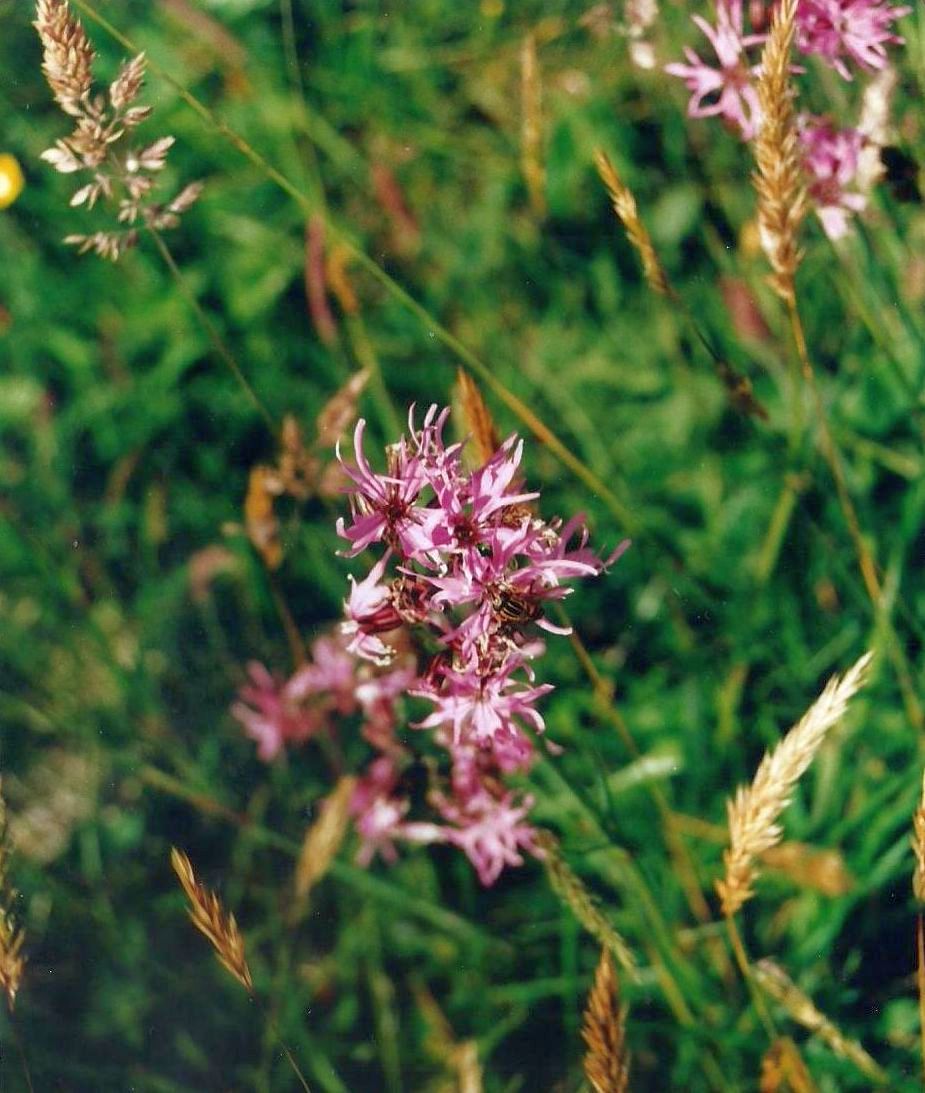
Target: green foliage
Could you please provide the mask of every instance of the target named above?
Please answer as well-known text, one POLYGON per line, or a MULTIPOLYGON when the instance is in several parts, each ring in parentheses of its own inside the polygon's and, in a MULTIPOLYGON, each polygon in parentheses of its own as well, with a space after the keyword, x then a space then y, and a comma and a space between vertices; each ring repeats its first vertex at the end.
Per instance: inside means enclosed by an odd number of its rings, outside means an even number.
MULTIPOLYGON (((619 35, 596 38, 579 22, 583 5, 292 0, 297 72, 287 58, 288 0, 103 5, 104 15, 250 142, 541 417, 632 513, 634 545, 611 574, 569 600, 569 612, 642 755, 629 751, 565 639, 550 639, 543 677, 558 687, 545 706, 550 738, 566 749, 529 775, 540 821, 557 832, 566 858, 640 957, 640 979, 624 982, 634 1090, 753 1090, 768 1039, 742 980, 718 975, 711 953, 723 935, 711 886, 720 869, 725 800, 832 674, 874 647, 876 678, 811 770, 785 817, 787 838, 840 852, 854 887, 830 897, 769 869, 742 918, 750 952, 774 957, 848 1035, 862 1040, 900 1090, 918 1088, 910 822, 920 785, 921 739, 898 684, 890 643, 909 660, 911 693, 924 700, 923 209, 880 191, 868 222, 836 251, 811 223, 798 290, 811 353, 862 527, 884 575, 883 617, 869 603, 807 401, 806 428, 793 438, 792 343, 745 230, 754 211, 748 151, 718 127, 686 120, 680 83, 633 67, 619 35), (592 168, 595 147, 611 153, 632 188, 670 278, 726 360, 751 379, 770 421, 740 416, 680 311, 649 293, 592 168), (520 170, 519 49, 536 29, 543 83, 548 218, 532 215, 520 170), (652 788, 688 823, 681 828, 713 917, 697 922, 666 839, 652 788), (372 165, 390 169, 418 228, 415 240, 375 194, 372 165), (752 293, 768 334, 743 333, 720 289, 731 280, 752 293)), ((0 221, 0 760, 14 818, 43 805, 62 830, 20 850, 14 868, 30 958, 15 1017, 36 1089, 163 1091, 296 1088, 267 1013, 316 1091, 438 1089, 448 1073, 418 999, 425 986, 460 1041, 477 1040, 488 1091, 581 1088, 579 1017, 598 955, 532 861, 483 891, 460 856, 442 848, 408 853, 396 867, 356 868, 349 843, 295 928, 288 913, 294 853, 332 775, 312 747, 265 768, 227 712, 248 658, 289 671, 289 652, 267 577, 239 528, 249 467, 273 456, 275 440, 223 363, 149 238, 117 266, 72 254, 59 240, 93 215, 66 206, 73 187, 38 157, 67 127, 43 83, 27 5, 0 0, 2 148, 23 164, 27 188, 0 221), (263 1014, 227 976, 189 924, 167 858, 179 844, 242 924, 263 1014), (61 804, 61 758, 81 760, 83 810, 61 804), (216 546, 225 560, 201 595, 191 585, 191 565, 216 546)), ((170 181, 207 180, 205 194, 169 240, 188 289, 206 310, 275 420, 290 412, 306 426, 363 359, 363 343, 338 311, 338 340, 326 347, 311 324, 303 282, 305 211, 152 74, 144 98, 156 107, 143 132, 175 135, 170 181)), ((385 442, 409 403, 447 402, 457 362, 431 329, 355 262, 348 267, 387 394, 363 396, 372 434, 385 442)), ((310 505, 290 526, 279 582, 306 637, 337 617, 350 565, 335 556, 334 503, 310 505)), ((587 511, 597 544, 615 544, 625 533, 608 506, 534 440, 525 461, 548 514, 587 511)), ((920 135, 925 27, 921 10, 907 24, 895 128, 913 149, 920 135)), ((797 1039, 821 1091, 868 1089, 870 1081, 775 1011, 780 1028, 797 1039)), ((663 60, 691 36, 685 11, 667 4, 654 41, 663 60)), ((5 1017, 0 1027, 4 1088, 25 1088, 5 1017)), ((87 22, 107 76, 124 51, 87 22)), ((820 75, 816 97, 855 95, 820 75)), ((488 394, 503 431, 524 427, 488 394)))

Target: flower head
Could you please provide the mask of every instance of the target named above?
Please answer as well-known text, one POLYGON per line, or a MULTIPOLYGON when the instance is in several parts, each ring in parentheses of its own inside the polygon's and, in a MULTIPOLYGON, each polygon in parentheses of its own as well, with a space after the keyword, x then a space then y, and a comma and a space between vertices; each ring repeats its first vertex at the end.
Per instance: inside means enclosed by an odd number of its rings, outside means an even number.
POLYGON ((796 15, 798 49, 805 53, 818 55, 847 81, 853 78, 846 62, 850 61, 867 71, 883 69, 887 63, 886 45, 903 43, 903 39, 892 31, 892 22, 911 11, 911 7, 891 7, 883 0, 801 0, 796 15))
POLYGON ((864 209, 867 203, 865 195, 846 189, 856 179, 864 136, 856 129, 837 130, 825 119, 804 115, 799 118, 799 133, 803 151, 804 166, 809 182, 809 193, 815 204, 817 214, 827 235, 833 239, 841 238, 849 232, 850 217, 864 209))
POLYGON ((24 188, 24 178, 19 164, 16 158, 9 154, 0 154, 0 209, 5 209, 14 203, 24 188))
POLYGON ((675 63, 666 66, 666 72, 683 78, 692 96, 688 106, 688 114, 693 117, 720 116, 738 128, 743 138, 747 140, 754 136, 760 120, 757 92, 751 80, 755 70, 746 57, 746 49, 763 41, 763 35, 744 35, 742 0, 716 0, 716 26, 712 27, 700 15, 694 15, 693 20, 709 41, 715 56, 715 65, 707 64, 693 49, 685 48, 687 64, 675 63))
POLYGON ((232 715, 242 724, 247 735, 257 741, 259 758, 268 762, 276 757, 286 743, 299 743, 305 741, 321 727, 321 719, 317 711, 305 705, 293 693, 293 685, 297 678, 284 682, 275 677, 259 662, 251 662, 248 667, 249 682, 240 688, 239 699, 231 708, 232 715))

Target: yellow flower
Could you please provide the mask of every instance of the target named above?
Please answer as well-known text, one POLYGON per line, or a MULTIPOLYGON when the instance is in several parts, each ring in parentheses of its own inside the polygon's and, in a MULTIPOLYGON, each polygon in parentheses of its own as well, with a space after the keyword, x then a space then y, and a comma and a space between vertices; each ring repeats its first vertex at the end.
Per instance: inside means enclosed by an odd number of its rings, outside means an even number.
POLYGON ((23 189, 25 181, 19 164, 15 157, 9 154, 0 154, 0 209, 4 209, 13 204, 23 189))

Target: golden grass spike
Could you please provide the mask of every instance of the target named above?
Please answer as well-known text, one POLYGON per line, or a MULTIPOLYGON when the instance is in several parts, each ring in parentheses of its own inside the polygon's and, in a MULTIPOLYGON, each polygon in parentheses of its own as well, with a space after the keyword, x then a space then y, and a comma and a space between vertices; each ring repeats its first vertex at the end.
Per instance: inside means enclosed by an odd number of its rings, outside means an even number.
POLYGON ((754 145, 757 168, 752 180, 758 196, 758 218, 761 243, 773 271, 769 281, 775 292, 785 301, 795 300, 794 278, 802 257, 798 242, 798 229, 808 210, 793 100, 794 94, 790 71, 790 59, 798 0, 782 0, 774 10, 770 32, 763 50, 757 88, 762 118, 754 145))
POLYGON ((849 700, 866 682, 872 654, 867 652, 842 678, 833 676, 820 696, 803 717, 771 752, 765 753, 751 786, 741 787, 727 804, 730 844, 724 853, 725 875, 716 885, 725 915, 734 915, 753 893, 753 884, 758 874, 756 858, 780 842, 783 832, 777 821, 789 801, 794 786, 809 765, 828 732, 843 717, 849 700))
POLYGON ((478 464, 486 462, 497 451, 501 444, 499 433, 489 410, 475 382, 461 367, 457 372, 457 396, 478 464))
POLYGON ((626 1093, 629 1086, 629 1060, 625 1039, 625 1013, 620 1005, 618 983, 609 952, 605 947, 601 953, 584 1013, 582 1033, 587 1049, 583 1063, 585 1075, 594 1093, 626 1093))
POLYGON ((545 174, 542 151, 543 134, 542 127, 542 90, 535 35, 531 33, 525 37, 521 51, 522 135, 522 169, 534 215, 541 219, 546 213, 545 187, 545 174))
POLYGON ((594 156, 596 169, 611 199, 614 211, 625 229, 628 239, 639 255, 647 283, 652 290, 663 296, 671 295, 669 283, 660 263, 648 232, 639 217, 634 196, 603 151, 599 149, 594 156))
POLYGON ((194 926, 208 939, 219 961, 249 994, 253 994, 253 983, 245 955, 244 941, 233 915, 225 912, 220 901, 216 895, 199 884, 188 856, 183 852, 174 847, 171 851, 171 864, 190 902, 189 915, 194 926))
POLYGON ((763 1058, 758 1093, 816 1093, 816 1086, 795 1044, 789 1038, 781 1037, 773 1042, 763 1058))
POLYGON ((780 1004, 792 1019, 815 1034, 836 1054, 851 1061, 859 1070, 876 1083, 881 1084, 888 1082, 887 1075, 858 1041, 847 1038, 837 1027, 790 978, 784 970, 772 960, 765 958, 754 964, 754 979, 766 994, 780 1004))
POLYGON ((543 860, 552 889, 571 910, 578 921, 604 948, 608 949, 623 969, 635 975, 636 961, 626 942, 600 909, 594 897, 563 859, 556 839, 548 831, 540 831, 536 840, 544 855, 543 860))
POLYGON ((5 994, 9 1011, 13 1012, 16 998, 22 979, 26 960, 22 954, 24 934, 17 924, 12 909, 16 894, 8 882, 9 848, 5 801, 0 794, 0 990, 5 994))
POLYGON ((307 830, 295 870, 294 883, 296 907, 301 908, 307 900, 312 889, 327 872, 343 841, 349 826, 349 806, 357 780, 349 775, 340 778, 334 789, 323 802, 317 819, 307 830))
POLYGON ((913 816, 913 830, 912 845, 915 857, 915 867, 913 875, 913 890, 916 900, 925 904, 925 773, 923 773, 922 797, 916 811, 913 816))

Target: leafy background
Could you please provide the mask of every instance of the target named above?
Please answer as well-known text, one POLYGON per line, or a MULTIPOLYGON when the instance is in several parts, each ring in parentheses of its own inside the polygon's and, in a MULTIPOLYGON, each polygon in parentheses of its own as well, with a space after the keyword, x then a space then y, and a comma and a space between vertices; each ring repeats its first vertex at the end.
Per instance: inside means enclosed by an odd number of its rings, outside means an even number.
MULTIPOLYGON (((601 705, 566 640, 551 641, 543 676, 558 687, 545 704, 550 737, 566 750, 529 776, 539 816, 641 959, 639 982, 623 981, 635 1090, 754 1090, 768 1039, 740 979, 713 964, 722 932, 711 887, 721 862, 725 800, 832 673, 874 647, 876 678, 814 765, 786 816, 787 837, 832 853, 839 894, 820 893, 818 871, 769 870, 742 921, 751 953, 773 955, 847 1034, 862 1039, 898 1090, 919 1087, 909 820, 919 794, 923 665, 923 324, 925 215, 883 186, 861 230, 836 252, 812 223, 798 286, 810 347, 862 526, 883 570, 885 595, 879 620, 867 599, 813 423, 792 443, 791 345, 755 246, 748 151, 718 126, 687 121, 681 83, 634 67, 618 32, 591 33, 582 3, 284 0, 120 0, 103 14, 256 147, 551 426, 623 502, 631 528, 534 440, 525 461, 548 514, 584 511, 602 548, 631 533, 635 545, 610 575, 575 594, 569 610, 615 700, 601 705), (666 268, 701 323, 769 409, 767 423, 738 414, 681 314, 648 292, 593 169, 593 149, 605 147, 633 188, 666 268), (547 215, 532 211, 521 169, 520 51, 532 31, 542 72, 547 215), (704 923, 692 914, 649 791, 667 796, 712 911, 704 923), (384 208, 374 182, 383 166, 396 178, 416 229, 384 208), (905 702, 891 664, 890 643, 910 664, 905 702), (617 708, 642 755, 633 757, 612 722, 617 708)), ((21 844, 13 867, 30 960, 15 1019, 37 1090, 282 1090, 296 1087, 269 1023, 228 978, 187 922, 167 855, 180 844, 242 922, 260 995, 314 1090, 455 1089, 426 998, 433 997, 459 1041, 477 1041, 487 1090, 580 1089, 580 1016, 597 952, 533 861, 483 891, 460 856, 440 849, 408 853, 397 866, 358 870, 349 844, 296 927, 287 916, 294 853, 330 778, 311 748, 266 768, 227 712, 249 657, 288 671, 288 651, 264 572, 239 528, 249 467, 274 456, 275 440, 213 351, 196 315, 148 240, 118 266, 74 256, 59 240, 86 216, 66 207, 72 187, 37 158, 67 128, 44 85, 27 3, 0 3, 0 149, 20 159, 27 187, 0 219, 0 767, 21 844), (191 579, 205 558, 219 559, 204 590, 191 579)), ((174 134, 170 179, 205 178, 207 191, 170 241, 188 287, 215 322, 274 418, 291 413, 306 425, 371 350, 379 361, 388 397, 363 396, 373 438, 385 442, 410 402, 448 401, 457 361, 429 327, 354 264, 360 318, 327 347, 311 325, 303 285, 305 212, 183 104, 168 80, 151 75, 145 98, 156 110, 145 132, 174 134)), ((314 504, 289 524, 281 585, 306 638, 337 617, 350 565, 335 556, 334 504, 314 504)), ((922 135, 925 16, 906 17, 895 116, 899 144, 914 156, 922 135)), ((869 1089, 870 1080, 775 1010, 781 1029, 796 1037, 821 1091, 869 1089)), ((811 65, 804 84, 813 107, 844 116, 860 93, 811 65)), ((652 37, 662 63, 694 36, 686 4, 665 3, 652 37)), ((2 1019, 2 1086, 25 1088, 10 1021, 2 1019)), ((125 50, 93 27, 101 74, 110 78, 125 50)), ((503 431, 522 425, 490 396, 503 431)))

